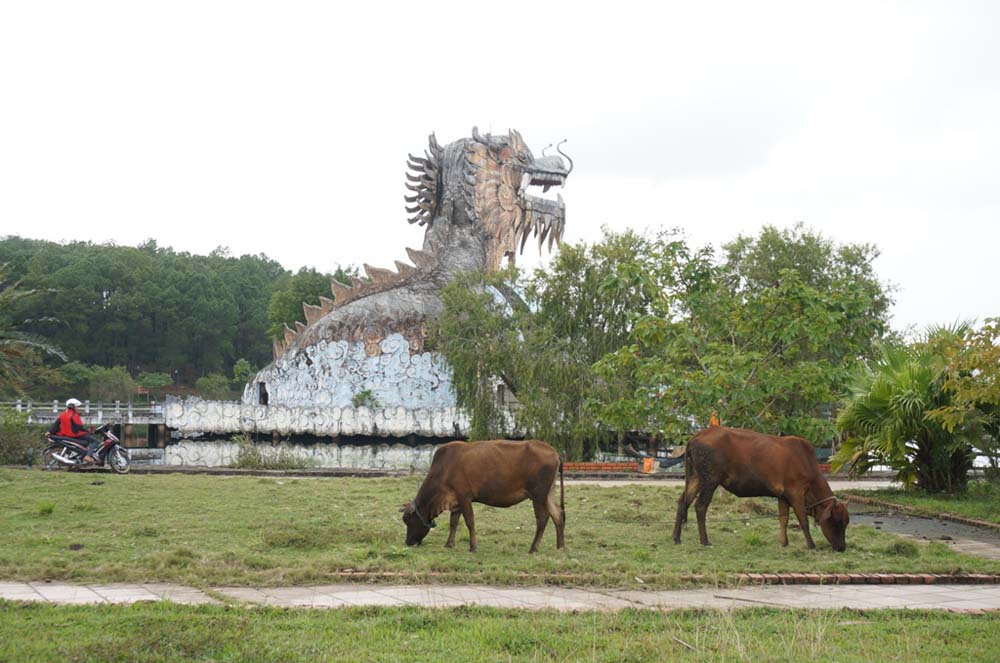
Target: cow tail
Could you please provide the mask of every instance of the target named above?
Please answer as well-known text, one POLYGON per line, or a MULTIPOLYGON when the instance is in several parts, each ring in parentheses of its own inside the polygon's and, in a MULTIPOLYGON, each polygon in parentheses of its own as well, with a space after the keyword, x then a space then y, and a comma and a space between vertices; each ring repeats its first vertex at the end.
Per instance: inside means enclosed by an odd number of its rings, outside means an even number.
POLYGON ((562 521, 565 526, 566 515, 564 501, 564 481, 563 474, 564 474, 562 457, 560 457, 559 469, 560 485, 560 506, 562 521))

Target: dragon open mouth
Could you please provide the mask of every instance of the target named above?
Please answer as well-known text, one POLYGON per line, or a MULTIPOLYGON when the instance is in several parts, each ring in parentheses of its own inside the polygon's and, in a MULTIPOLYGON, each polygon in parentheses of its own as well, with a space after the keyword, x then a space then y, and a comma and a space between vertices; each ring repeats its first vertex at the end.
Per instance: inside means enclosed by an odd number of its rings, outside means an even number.
POLYGON ((545 193, 553 186, 564 186, 566 179, 565 175, 554 173, 532 173, 529 176, 531 186, 542 186, 545 193))
POLYGON ((540 186, 545 194, 554 186, 563 186, 573 169, 573 160, 559 148, 566 140, 559 142, 555 147, 557 154, 534 157, 518 132, 511 129, 506 137, 483 136, 473 126, 471 143, 466 146, 466 183, 474 187, 474 205, 485 225, 499 239, 504 236, 508 244, 490 262, 498 265, 500 256, 505 255, 512 260, 516 251, 522 252, 528 238, 534 234, 541 250, 547 239, 549 252, 555 243, 560 242, 565 225, 565 205, 560 194, 554 199, 528 194, 529 187, 540 186))
MULTIPOLYGON (((539 250, 548 239, 548 250, 551 251, 553 244, 560 242, 565 225, 565 204, 561 195, 557 193, 555 199, 529 194, 529 187, 542 187, 542 193, 548 193, 551 187, 564 187, 568 172, 564 167, 560 173, 554 170, 532 170, 523 174, 519 194, 522 202, 521 206, 524 211, 522 219, 515 221, 515 240, 519 245, 521 253, 530 235, 535 235, 538 241, 539 250)), ((554 157, 542 157, 542 160, 550 160, 554 157)))

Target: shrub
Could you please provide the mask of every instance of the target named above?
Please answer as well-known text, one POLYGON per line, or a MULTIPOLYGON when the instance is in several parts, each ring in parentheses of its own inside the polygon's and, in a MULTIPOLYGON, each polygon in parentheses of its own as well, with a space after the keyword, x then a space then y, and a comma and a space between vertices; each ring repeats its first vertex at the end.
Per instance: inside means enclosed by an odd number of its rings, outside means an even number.
POLYGON ((12 409, 0 408, 0 464, 31 464, 43 446, 42 435, 44 428, 40 426, 28 425, 27 420, 27 415, 12 409))

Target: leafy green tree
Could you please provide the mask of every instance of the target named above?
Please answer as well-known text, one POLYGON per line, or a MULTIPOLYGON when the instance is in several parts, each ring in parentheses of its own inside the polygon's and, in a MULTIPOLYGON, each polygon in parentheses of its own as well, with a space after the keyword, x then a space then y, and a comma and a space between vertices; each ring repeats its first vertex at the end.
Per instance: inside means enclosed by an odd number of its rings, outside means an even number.
POLYGON ((162 398, 163 390, 168 386, 172 385, 173 381, 170 374, 162 372, 145 372, 140 374, 136 380, 137 384, 149 390, 150 394, 157 398, 162 398))
POLYGON ((94 375, 94 369, 78 361, 69 361, 58 368, 67 384, 73 388, 86 388, 93 379, 94 375))
POLYGON ((224 400, 231 396, 230 381, 226 376, 218 373, 212 373, 196 380, 195 387, 201 396, 207 399, 214 400, 224 400))
POLYGON ((271 297, 267 310, 268 325, 268 336, 272 339, 283 338, 285 326, 294 329, 296 321, 304 321, 303 304, 320 305, 320 297, 334 299, 331 287, 331 279, 346 284, 350 283, 351 278, 357 275, 357 269, 351 267, 343 268, 338 266, 333 274, 321 273, 312 268, 303 267, 296 274, 288 276, 281 281, 271 297))
POLYGON ((252 379, 256 373, 258 369, 245 359, 241 358, 235 362, 233 369, 233 386, 239 390, 252 379))
POLYGON ((968 326, 956 343, 949 335, 932 344, 932 349, 941 355, 945 364, 943 389, 951 398, 947 404, 928 413, 928 418, 938 423, 949 433, 964 430, 970 431, 975 437, 974 452, 989 459, 992 478, 1000 478, 1000 318, 990 318, 979 328, 968 326))
POLYGON ((926 340, 911 345, 887 344, 878 356, 859 369, 851 385, 847 402, 837 418, 837 426, 846 438, 832 459, 835 470, 848 464, 854 474, 862 473, 876 466, 887 466, 894 470, 899 481, 929 492, 965 490, 968 472, 972 466, 974 437, 969 427, 956 425, 949 430, 929 413, 950 407, 953 398, 943 387, 946 366, 941 354, 934 349, 942 343, 953 344, 965 330, 934 330, 926 340))
POLYGON ((128 372, 126 368, 122 366, 107 368, 95 366, 91 368, 93 372, 88 392, 91 400, 103 402, 120 401, 125 402, 130 401, 137 390, 138 385, 128 372))
POLYGON ((740 238, 724 246, 725 258, 717 263, 709 251, 676 250, 665 258, 676 278, 675 287, 663 289, 651 313, 637 316, 627 345, 596 362, 595 373, 612 384, 626 377, 636 386, 597 403, 601 419, 618 428, 658 431, 671 440, 682 441, 717 413, 724 424, 775 433, 799 435, 818 442, 834 436, 832 409, 858 358, 871 355, 876 344, 887 332, 888 289, 877 280, 870 264, 877 251, 866 245, 836 246, 816 234, 798 227, 784 231, 766 227, 757 238, 740 238))
POLYGON ((603 241, 593 246, 564 244, 548 269, 538 269, 528 277, 514 270, 492 276, 468 275, 453 282, 443 292, 444 312, 431 330, 431 344, 445 356, 453 370, 453 385, 458 403, 470 413, 474 440, 520 433, 545 439, 572 458, 592 455, 600 443, 614 435, 596 419, 588 403, 614 390, 608 381, 596 382, 591 379, 591 365, 607 353, 619 349, 628 338, 634 316, 649 311, 653 299, 673 281, 672 265, 662 258, 684 248, 671 232, 649 238, 630 232, 615 234, 606 231, 603 241), (517 400, 513 408, 499 407, 497 390, 500 386, 517 400))

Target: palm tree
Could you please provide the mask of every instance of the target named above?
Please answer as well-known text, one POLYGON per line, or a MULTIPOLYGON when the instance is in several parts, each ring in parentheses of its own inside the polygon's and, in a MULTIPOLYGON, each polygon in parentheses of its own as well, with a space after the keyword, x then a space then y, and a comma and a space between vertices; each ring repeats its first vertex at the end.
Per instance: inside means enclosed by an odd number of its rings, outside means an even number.
POLYGON ((854 376, 846 402, 837 419, 837 427, 847 438, 831 460, 835 470, 849 464, 853 474, 860 474, 876 466, 887 466, 897 473, 897 480, 930 492, 964 490, 973 459, 971 431, 959 428, 948 431, 937 421, 927 416, 930 411, 948 405, 951 395, 943 390, 944 362, 932 347, 948 337, 959 338, 963 333, 964 325, 953 328, 931 329, 924 341, 909 345, 886 345, 877 358, 864 367, 854 376))
POLYGON ((33 295, 36 291, 21 289, 18 283, 7 284, 8 269, 6 265, 0 265, 0 393, 8 391, 19 391, 22 373, 26 364, 30 365, 34 360, 33 354, 38 351, 56 356, 65 361, 66 357, 60 349, 39 335, 18 330, 10 315, 14 303, 20 299, 33 295))

